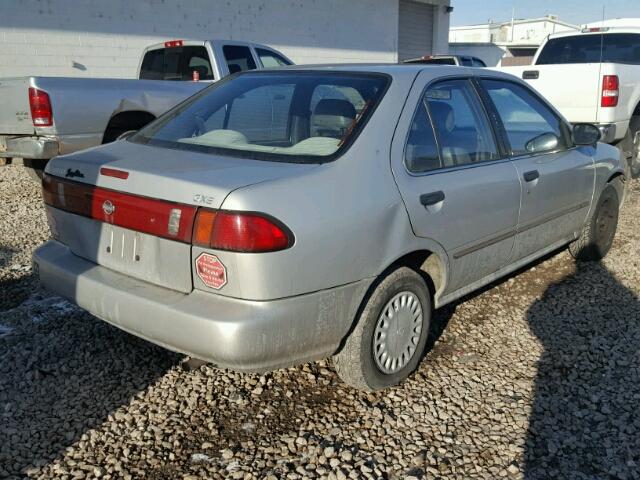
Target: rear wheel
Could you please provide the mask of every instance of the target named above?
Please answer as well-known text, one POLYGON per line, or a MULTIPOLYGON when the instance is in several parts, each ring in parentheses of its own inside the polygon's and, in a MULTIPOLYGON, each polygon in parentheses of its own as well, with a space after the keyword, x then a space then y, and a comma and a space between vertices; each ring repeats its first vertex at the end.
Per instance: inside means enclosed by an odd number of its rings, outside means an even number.
POLYGON ((579 238, 569 246, 569 251, 575 259, 582 261, 594 261, 602 259, 607 254, 611 247, 614 239, 617 227, 619 211, 619 199, 616 189, 609 183, 602 192, 595 209, 591 217, 585 226, 579 238))
POLYGON ((630 121, 629 127, 625 136, 618 146, 623 153, 623 156, 627 163, 628 172, 632 178, 636 178, 640 177, 640 116, 633 116, 630 121))
POLYGON ((397 384, 405 379, 414 371, 421 359, 427 339, 431 317, 431 303, 428 288, 421 275, 407 267, 400 267, 387 275, 379 282, 365 302, 352 332, 347 339, 343 349, 333 359, 338 374, 345 383, 363 390, 377 390, 397 384))

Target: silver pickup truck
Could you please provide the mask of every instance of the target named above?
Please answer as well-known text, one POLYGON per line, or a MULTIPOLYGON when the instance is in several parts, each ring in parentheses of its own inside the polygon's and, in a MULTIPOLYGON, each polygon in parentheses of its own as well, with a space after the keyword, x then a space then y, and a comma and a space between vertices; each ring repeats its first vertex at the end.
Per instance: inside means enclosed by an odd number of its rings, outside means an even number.
POLYGON ((25 166, 32 167, 39 176, 48 159, 61 154, 65 154, 112 141, 127 132, 138 129, 209 84, 227 75, 237 72, 293 64, 283 54, 267 46, 246 42, 219 40, 196 41, 186 40, 173 40, 147 47, 143 53, 138 70, 138 79, 114 79, 47 77, 0 78, 0 165, 10 163, 13 158, 23 158, 25 166))

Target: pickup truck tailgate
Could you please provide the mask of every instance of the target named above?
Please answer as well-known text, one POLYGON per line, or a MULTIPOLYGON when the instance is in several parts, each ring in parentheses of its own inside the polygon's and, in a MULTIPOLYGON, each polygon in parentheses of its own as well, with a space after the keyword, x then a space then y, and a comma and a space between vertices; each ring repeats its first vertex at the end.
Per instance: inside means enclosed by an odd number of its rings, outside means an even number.
POLYGON ((29 77, 22 78, 12 78, 0 79, 0 135, 23 135, 34 134, 35 130, 32 122, 29 103, 28 91, 31 81, 29 77))
POLYGON ((514 69, 504 68, 500 70, 520 76, 530 84, 571 122, 595 122, 600 100, 600 66, 596 64, 564 64, 534 65, 518 68, 520 74, 514 69))

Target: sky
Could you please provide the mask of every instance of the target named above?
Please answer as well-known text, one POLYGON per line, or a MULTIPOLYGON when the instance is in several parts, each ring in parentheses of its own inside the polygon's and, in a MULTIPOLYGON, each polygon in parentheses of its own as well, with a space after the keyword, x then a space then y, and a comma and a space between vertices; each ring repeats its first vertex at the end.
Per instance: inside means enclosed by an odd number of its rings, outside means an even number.
POLYGON ((494 21, 503 21, 510 20, 514 7, 516 18, 533 18, 553 14, 558 15, 561 20, 576 24, 581 24, 601 20, 603 4, 605 8, 605 19, 628 17, 640 17, 640 0, 452 0, 451 4, 454 8, 451 19, 452 26, 486 23, 490 19, 494 21))

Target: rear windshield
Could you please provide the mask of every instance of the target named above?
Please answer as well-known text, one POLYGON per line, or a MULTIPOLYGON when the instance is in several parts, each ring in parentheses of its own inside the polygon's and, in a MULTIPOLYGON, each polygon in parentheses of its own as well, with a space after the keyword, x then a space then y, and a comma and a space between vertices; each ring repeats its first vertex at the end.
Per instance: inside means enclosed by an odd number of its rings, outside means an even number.
POLYGON ((536 65, 557 64, 594 63, 602 62, 613 63, 640 64, 640 35, 636 34, 610 33, 594 34, 570 36, 551 39, 546 43, 537 60, 536 65))
POLYGON ((225 79, 202 91, 132 137, 132 141, 171 148, 242 156, 267 160, 312 163, 326 161, 335 156, 355 138, 381 99, 390 81, 387 75, 375 74, 306 72, 261 72, 257 71, 225 79))
POLYGON ((183 47, 163 48, 148 51, 145 55, 141 66, 140 79, 157 80, 165 80, 188 81, 193 80, 195 70, 198 74, 200 80, 214 80, 213 70, 211 66, 206 48, 202 46, 185 46, 183 47))
POLYGON ((456 65, 455 59, 451 57, 446 57, 444 58, 440 58, 420 59, 412 60, 405 62, 408 63, 428 64, 447 65, 456 65))

